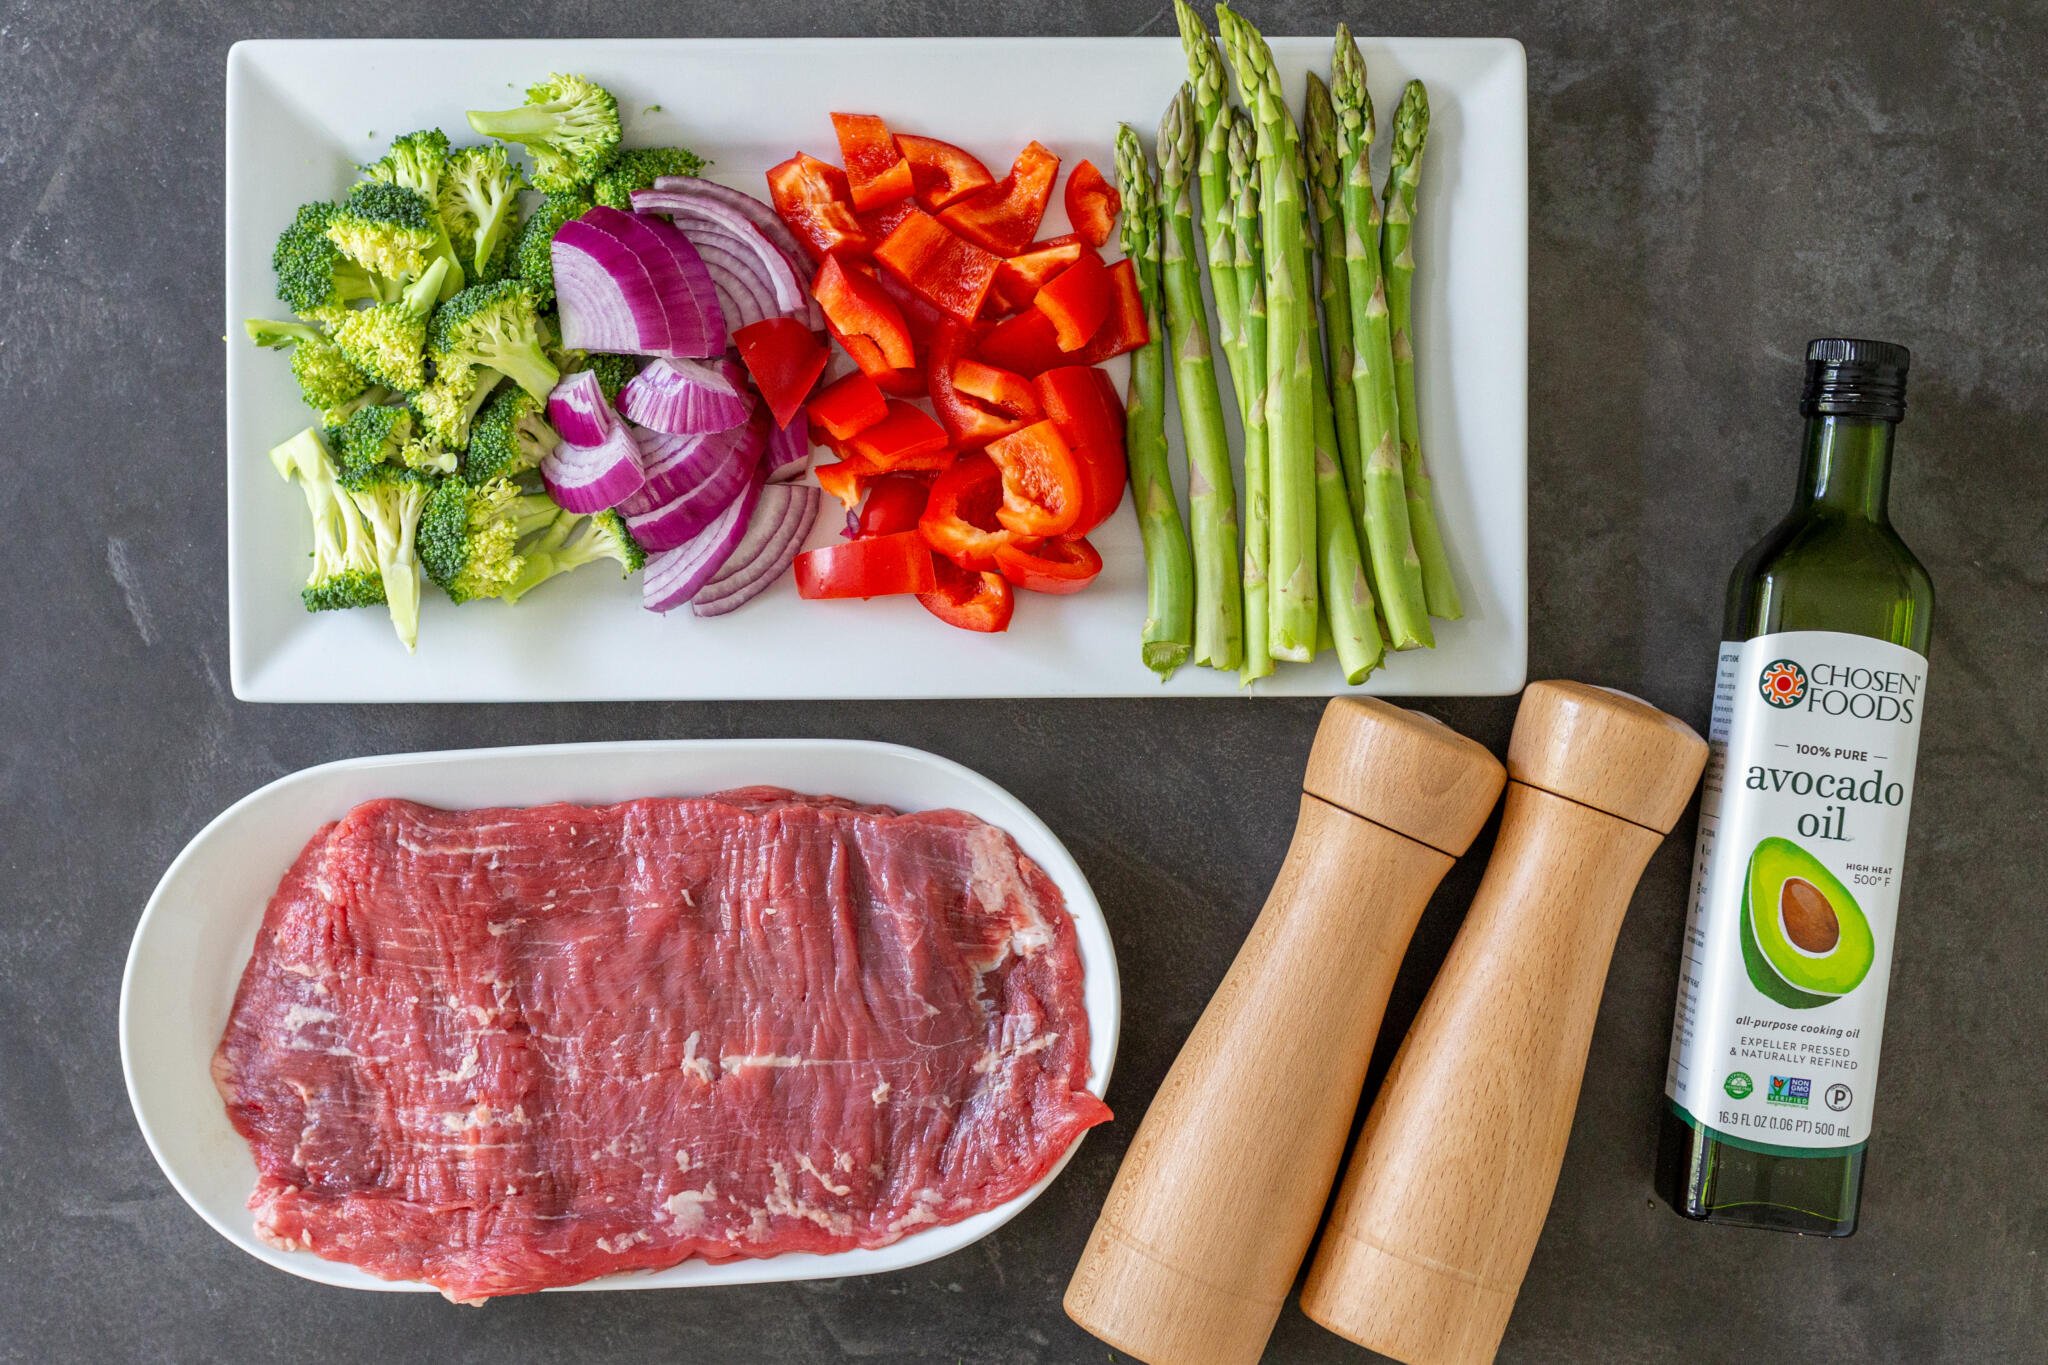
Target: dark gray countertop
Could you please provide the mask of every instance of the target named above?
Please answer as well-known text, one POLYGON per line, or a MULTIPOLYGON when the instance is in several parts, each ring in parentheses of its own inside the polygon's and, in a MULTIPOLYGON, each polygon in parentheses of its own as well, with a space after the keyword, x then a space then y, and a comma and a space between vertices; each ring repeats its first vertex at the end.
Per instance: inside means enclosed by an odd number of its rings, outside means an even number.
MULTIPOLYGON (((1169 32, 1170 9, 1144 3, 733 5, 357 4, 9 0, 0 10, 0 378, 6 704, 0 778, 0 1360, 793 1360, 1102 1361, 1107 1352, 1059 1312, 1062 1288, 1138 1116, 1252 919, 1283 852, 1317 705, 1308 701, 294 708, 237 704, 226 687, 219 325, 223 58, 241 36, 1169 32), (235 1251, 182 1205, 148 1156, 125 1102, 114 1036, 119 972, 137 911, 169 858, 219 808, 283 772, 346 755, 512 742, 736 735, 844 735, 918 744, 982 769, 1033 806, 1069 845, 1100 892, 1121 954, 1126 1016, 1111 1100, 1118 1112, 1041 1201, 989 1239, 944 1261, 878 1278, 696 1292, 546 1296, 459 1310, 428 1296, 355 1294, 292 1280, 235 1251)), ((1692 831, 1690 818, 1654 860, 1621 935, 1558 1195, 1502 1353, 1513 1360, 2037 1360, 2048 1356, 2048 1183, 2031 1151, 2047 1111, 2040 1046, 2047 1027, 2042 668, 2048 656, 2041 377, 2048 16, 2037 3, 1981 6, 1520 4, 1393 2, 1353 21, 1384 32, 1518 36, 1528 47, 1531 91, 1532 673, 1616 684, 1703 724, 1727 570, 1787 502, 1796 465, 1798 355, 1807 336, 1838 331, 1910 343, 1916 366, 1892 503, 1940 591, 1929 715, 1862 1232, 1840 1244, 1695 1226, 1654 1202, 1649 1182, 1692 831)), ((1384 1033, 1383 1067, 1478 878, 1477 856, 1456 869, 1424 921, 1384 1033)), ((1289 1308, 1268 1358, 1304 1362, 1365 1358, 1289 1308)), ((1514 708, 1501 699, 1427 706, 1498 750, 1514 708)), ((1270 33, 1326 31, 1332 9, 1266 0, 1254 12, 1270 33)))

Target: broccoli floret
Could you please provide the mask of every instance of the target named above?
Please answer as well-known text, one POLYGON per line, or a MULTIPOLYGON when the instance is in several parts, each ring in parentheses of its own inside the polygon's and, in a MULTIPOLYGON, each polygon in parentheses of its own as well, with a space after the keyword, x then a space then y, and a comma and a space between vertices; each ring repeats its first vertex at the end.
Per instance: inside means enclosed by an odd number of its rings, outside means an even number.
POLYGON ((365 176, 372 181, 399 185, 417 192, 431 203, 437 203, 450 154, 449 138, 439 129, 423 129, 401 136, 395 140, 385 157, 362 168, 365 176))
POLYGON ((376 275, 408 281, 419 277, 445 237, 431 201, 411 188, 386 182, 370 181, 357 184, 327 222, 325 234, 349 259, 376 275))
POLYGON ((539 306, 551 306, 556 299, 551 252, 552 237, 563 223, 579 217, 593 206, 593 201, 580 191, 548 194, 527 218, 515 239, 511 267, 517 279, 531 289, 539 306))
POLYGON ((400 136, 384 158, 363 168, 370 183, 398 186, 418 194, 429 207, 435 237, 427 255, 447 259, 451 267, 438 296, 449 298, 465 284, 467 261, 454 244, 443 210, 443 197, 451 164, 448 137, 438 129, 426 129, 400 136))
POLYGON ((366 407, 388 404, 401 396, 374 382, 354 397, 344 402, 320 409, 319 414, 321 427, 329 433, 330 444, 338 444, 339 430, 354 413, 366 407))
POLYGON ((486 366, 438 366, 434 380, 411 397, 411 405, 422 429, 442 446, 455 451, 465 450, 470 441, 474 419, 502 378, 500 373, 486 366))
POLYGON ((426 381, 424 364, 429 312, 448 267, 445 261, 436 259, 398 300, 348 312, 334 323, 333 342, 353 366, 384 386, 409 393, 423 388, 426 381))
POLYGON ((434 312, 427 334, 427 351, 438 367, 483 366, 499 371, 536 398, 545 399, 559 380, 559 371, 545 353, 543 331, 532 293, 512 280, 466 288, 434 312))
POLYGON ((502 145, 459 148, 448 155, 445 175, 441 179, 438 199, 439 213, 449 235, 454 239, 466 270, 473 279, 486 282, 502 274, 501 250, 512 237, 518 193, 525 179, 502 145), (495 275, 491 272, 494 264, 501 266, 495 275))
POLYGON ((290 366, 305 404, 319 411, 345 404, 369 388, 370 379, 355 368, 324 333, 303 323, 287 323, 262 319, 248 319, 244 326, 251 340, 270 349, 290 349, 290 366))
POLYGON ((470 111, 466 117, 477 133, 523 145, 534 160, 532 185, 545 192, 573 190, 589 184, 621 141, 621 127, 616 100, 610 92, 580 76, 555 74, 529 88, 525 105, 503 111, 470 111))
POLYGON ((510 479, 496 479, 476 487, 454 478, 438 484, 423 510, 418 535, 419 557, 426 574, 458 605, 475 599, 499 597, 519 578, 525 562, 517 549, 518 540, 550 524, 558 509, 546 494, 526 494, 510 479))
POLYGON ((697 176, 705 166, 704 160, 692 151, 677 147, 656 147, 617 151, 604 166, 593 181, 592 192, 596 202, 624 211, 633 211, 630 197, 633 191, 650 188, 659 176, 697 176))
POLYGON ((336 437, 341 465, 346 470, 366 471, 375 465, 397 463, 404 445, 412 436, 414 418, 408 409, 400 406, 370 406, 357 409, 339 426, 336 437))
POLYGON ((435 474, 452 473, 459 463, 457 456, 420 431, 413 412, 404 406, 365 406, 351 413, 332 433, 344 482, 387 468, 435 474))
POLYGON ((434 482, 429 476, 400 464, 376 463, 360 469, 346 461, 346 454, 338 477, 344 496, 354 503, 371 535, 374 559, 394 628, 410 653, 416 645, 419 610, 419 568, 416 550, 416 536, 420 515, 434 482))
POLYGON ((322 611, 374 605, 384 601, 384 591, 375 556, 372 537, 354 501, 343 494, 337 483, 337 470, 319 430, 310 427, 268 453, 281 476, 300 485, 309 509, 313 533, 312 568, 300 595, 307 611, 322 611))
POLYGON ((454 474, 460 468, 460 456, 458 452, 446 448, 429 435, 419 435, 406 442, 399 452, 399 463, 408 470, 425 475, 444 476, 454 474))
POLYGON ((611 560, 622 565, 621 577, 627 577, 644 567, 646 553, 631 535, 622 516, 615 510, 609 510, 586 516, 561 510, 542 532, 521 543, 519 550, 525 562, 515 581, 503 593, 504 600, 513 603, 552 577, 600 560, 611 560))
POLYGON ((545 418, 544 403, 516 386, 501 389, 471 425, 470 441, 463 458, 463 478, 474 486, 518 475, 537 467, 559 444, 559 436, 545 418))
POLYGON ((644 357, 620 354, 601 353, 589 355, 585 363, 576 368, 590 370, 596 375, 606 402, 616 405, 622 387, 644 367, 644 357))
POLYGON ((380 300, 395 296, 395 289, 343 254, 326 232, 339 207, 326 201, 303 205, 277 241, 272 256, 279 300, 301 317, 319 316, 363 300, 380 300))
POLYGON ((479 269, 477 283, 493 283, 513 276, 515 272, 515 253, 518 231, 518 217, 516 212, 507 215, 505 230, 501 234, 491 256, 479 269))

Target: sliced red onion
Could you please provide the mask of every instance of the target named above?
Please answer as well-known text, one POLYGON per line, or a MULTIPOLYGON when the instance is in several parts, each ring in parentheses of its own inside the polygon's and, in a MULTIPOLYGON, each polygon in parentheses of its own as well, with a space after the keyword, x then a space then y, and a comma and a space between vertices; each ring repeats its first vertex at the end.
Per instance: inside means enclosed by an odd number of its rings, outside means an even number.
MULTIPOLYGON (((653 181, 653 190, 677 192, 693 198, 725 204, 742 215, 794 263, 807 259, 794 234, 768 204, 740 190, 712 181, 696 177, 662 176, 653 181)), ((799 267, 799 274, 807 273, 799 267)))
POLYGON ((618 416, 606 400, 597 375, 588 369, 564 375, 548 398, 547 418, 564 443, 585 447, 599 447, 619 426, 618 416))
POLYGON ((673 435, 690 435, 725 431, 744 423, 754 407, 741 366, 727 358, 705 361, 676 358, 656 359, 622 387, 619 407, 624 416, 642 426, 673 435))
POLYGON ((669 214, 680 229, 701 248, 722 239, 735 258, 730 269, 766 284, 776 311, 765 316, 807 317, 811 301, 804 282, 805 276, 794 267, 789 257, 742 211, 727 201, 689 192, 657 190, 637 191, 632 198, 636 211, 669 214))
POLYGON ((751 421, 738 433, 759 432, 728 443, 722 439, 734 433, 719 433, 703 437, 665 438, 677 444, 663 449, 648 486, 623 508, 632 534, 646 549, 658 551, 678 547, 694 537, 747 489, 761 482, 760 455, 766 436, 759 421, 751 421))
POLYGON ((722 309, 733 331, 765 318, 785 316, 770 285, 756 273, 754 259, 736 239, 723 234, 692 228, 689 235, 705 262, 722 309))
POLYGON ((692 612, 701 617, 719 616, 738 609, 781 579, 808 538, 818 512, 821 490, 814 486, 770 485, 764 487, 744 537, 716 576, 692 598, 692 612))
POLYGON ((688 603, 722 568, 735 548, 744 537, 762 487, 757 478, 750 478, 741 494, 695 536, 681 545, 650 556, 643 571, 643 605, 654 612, 667 612, 688 603))
POLYGON ((813 450, 805 421, 793 420, 787 427, 773 429, 768 438, 763 463, 766 480, 771 484, 793 483, 802 479, 812 466, 813 450))
MULTIPOLYGON (((724 204, 743 216, 775 246, 799 281, 808 281, 812 274, 811 260, 793 233, 768 204, 742 191, 714 182, 691 177, 659 177, 654 183, 654 190, 679 193, 703 201, 724 204)), ((825 333, 825 321, 821 308, 805 288, 805 318, 814 332, 825 333)))
POLYGON ((541 462, 540 470, 550 496, 566 511, 588 514, 613 508, 638 493, 646 483, 640 450, 629 429, 622 424, 615 427, 601 445, 588 447, 562 442, 541 462))
POLYGON ((732 480, 759 469, 771 424, 757 415, 742 425, 723 432, 681 436, 639 429, 635 433, 641 441, 648 483, 641 497, 648 508, 666 502, 710 479, 722 477, 732 480))
POLYGON ((672 335, 673 354, 701 357, 720 354, 728 347, 730 328, 717 295, 715 283, 695 244, 670 220, 658 214, 625 214, 669 250, 676 267, 677 287, 686 292, 687 304, 672 296, 668 301, 672 321, 682 311, 702 317, 702 331, 688 336, 688 349, 683 349, 684 338, 672 335))
MULTIPOLYGON (((660 288, 643 254, 603 227, 580 218, 563 223, 553 237, 550 254, 556 285, 562 345, 566 348, 609 353, 666 353, 671 339, 670 321, 660 288)), ((671 260, 665 249, 659 255, 663 262, 671 260)))

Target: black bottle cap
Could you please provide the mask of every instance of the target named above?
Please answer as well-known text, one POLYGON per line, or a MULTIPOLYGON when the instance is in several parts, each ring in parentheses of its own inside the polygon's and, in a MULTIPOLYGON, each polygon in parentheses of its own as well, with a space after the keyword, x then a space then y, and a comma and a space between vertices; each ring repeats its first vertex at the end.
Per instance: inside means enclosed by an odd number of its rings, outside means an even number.
POLYGON ((1803 416, 1859 416, 1899 422, 1905 412, 1905 393, 1910 354, 1906 347, 1888 342, 1847 338, 1821 338, 1808 343, 1804 393, 1799 407, 1803 416))

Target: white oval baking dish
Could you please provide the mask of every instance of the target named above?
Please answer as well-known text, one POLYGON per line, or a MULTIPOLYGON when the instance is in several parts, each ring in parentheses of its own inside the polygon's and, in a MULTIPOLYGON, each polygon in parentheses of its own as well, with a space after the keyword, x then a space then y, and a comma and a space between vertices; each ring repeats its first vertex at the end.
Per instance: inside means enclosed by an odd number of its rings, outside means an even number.
MULTIPOLYGON (((226 1239, 272 1266, 317 1282, 359 1289, 432 1292, 424 1283, 384 1281, 353 1266, 262 1244, 245 1203, 258 1175, 246 1145, 229 1123, 208 1071, 264 909, 281 876, 315 829, 367 798, 400 797, 449 808, 570 802, 603 803, 647 796, 685 796, 762 783, 911 810, 960 808, 1008 831, 1059 887, 1076 927, 1091 1034, 1089 1089, 1104 1094, 1116 1048, 1120 1018, 1119 985, 1112 944, 1099 905, 1076 863, 1051 830, 1017 799, 976 771, 918 749, 863 741, 740 739, 573 744, 363 757, 312 767, 274 781, 236 802, 198 833, 169 866, 142 913, 124 973, 119 1024, 122 1059, 130 1101, 150 1149, 179 1195, 226 1239)), ((954 1224, 915 1233, 887 1247, 823 1255, 798 1253, 712 1265, 694 1259, 663 1271, 604 1276, 569 1288, 607 1290, 772 1282, 864 1274, 910 1267, 959 1250, 997 1229, 1037 1197, 1071 1158, 1072 1147, 1043 1180, 1021 1196, 954 1224)))

